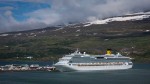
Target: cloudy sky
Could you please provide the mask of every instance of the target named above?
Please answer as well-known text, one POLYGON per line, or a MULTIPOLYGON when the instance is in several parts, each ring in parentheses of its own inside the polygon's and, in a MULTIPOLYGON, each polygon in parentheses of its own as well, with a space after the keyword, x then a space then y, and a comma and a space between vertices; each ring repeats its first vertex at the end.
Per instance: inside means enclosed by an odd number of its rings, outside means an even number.
POLYGON ((71 22, 81 22, 92 21, 97 19, 101 19, 109 17, 124 15, 126 14, 140 12, 149 11, 150 9, 150 0, 0 0, 0 33, 6 32, 17 31, 33 29, 42 28, 49 26, 64 24, 67 24, 71 22))

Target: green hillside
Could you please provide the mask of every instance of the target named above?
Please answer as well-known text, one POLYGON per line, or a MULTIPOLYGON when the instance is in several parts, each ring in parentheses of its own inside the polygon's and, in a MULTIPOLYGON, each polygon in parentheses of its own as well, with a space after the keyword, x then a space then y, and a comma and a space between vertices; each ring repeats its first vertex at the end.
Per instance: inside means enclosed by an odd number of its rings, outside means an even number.
POLYGON ((11 33, 7 33, 10 35, 6 36, 0 36, 0 59, 2 60, 31 60, 26 58, 24 57, 32 56, 33 58, 32 60, 42 61, 57 60, 65 54, 71 53, 72 52, 78 48, 82 52, 86 51, 87 53, 92 54, 105 54, 105 50, 109 48, 113 49, 113 53, 115 53, 119 52, 124 55, 134 58, 134 61, 141 62, 150 62, 150 33, 148 30, 150 29, 150 25, 149 20, 145 20, 141 21, 117 22, 108 23, 110 24, 100 25, 94 25, 87 27, 83 27, 82 24, 78 25, 80 27, 72 26, 68 26, 63 29, 55 30, 57 28, 51 29, 45 29, 22 32, 11 33))

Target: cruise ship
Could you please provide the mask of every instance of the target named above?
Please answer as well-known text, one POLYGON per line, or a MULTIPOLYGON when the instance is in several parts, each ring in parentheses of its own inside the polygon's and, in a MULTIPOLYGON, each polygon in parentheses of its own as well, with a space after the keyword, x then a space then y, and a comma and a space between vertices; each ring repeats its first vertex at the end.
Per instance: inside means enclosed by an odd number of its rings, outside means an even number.
POLYGON ((60 58, 58 62, 55 64, 53 65, 57 68, 55 69, 58 70, 62 72, 75 71, 88 71, 105 70, 117 70, 128 69, 132 68, 133 64, 130 57, 122 56, 120 53, 116 54, 112 54, 110 49, 108 49, 106 54, 102 55, 91 55, 87 54, 84 52, 83 54, 78 51, 78 50, 73 53, 63 56, 65 57, 60 58))

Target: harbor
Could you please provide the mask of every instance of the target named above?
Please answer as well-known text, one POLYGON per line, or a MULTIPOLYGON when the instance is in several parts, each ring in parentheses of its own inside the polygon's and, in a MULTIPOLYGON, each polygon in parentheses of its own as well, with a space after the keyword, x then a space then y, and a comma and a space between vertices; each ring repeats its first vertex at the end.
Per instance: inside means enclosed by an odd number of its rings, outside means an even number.
POLYGON ((55 67, 49 65, 43 66, 38 65, 40 64, 30 64, 32 65, 26 64, 7 64, 9 65, 0 66, 0 70, 1 72, 12 71, 54 71, 55 69, 55 67))

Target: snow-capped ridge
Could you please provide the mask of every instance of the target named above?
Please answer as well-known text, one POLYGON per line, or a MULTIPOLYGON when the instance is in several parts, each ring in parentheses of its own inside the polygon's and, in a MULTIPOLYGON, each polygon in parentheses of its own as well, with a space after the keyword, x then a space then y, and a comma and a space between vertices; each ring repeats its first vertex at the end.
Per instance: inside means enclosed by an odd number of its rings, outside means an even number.
POLYGON ((150 13, 150 12, 139 12, 137 13, 130 13, 125 15, 149 15, 150 13))
POLYGON ((149 18, 150 16, 150 12, 146 12, 148 13, 137 13, 134 15, 133 13, 132 16, 124 16, 120 17, 122 16, 118 17, 115 17, 102 20, 98 20, 90 22, 89 22, 85 25, 83 26, 89 26, 95 24, 106 24, 110 22, 117 21, 131 21, 142 20, 146 18, 149 18), (139 14, 139 15, 138 16, 138 14, 139 14))

